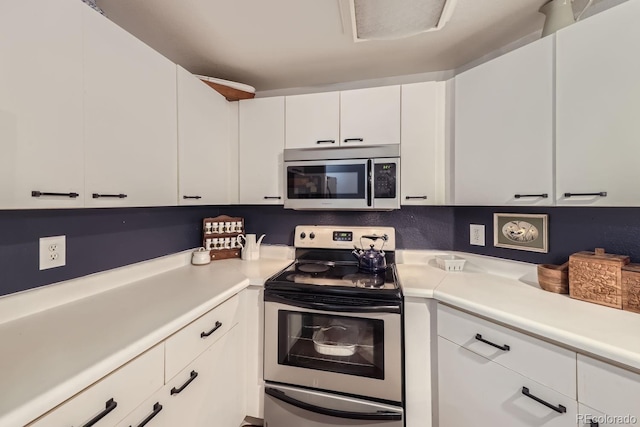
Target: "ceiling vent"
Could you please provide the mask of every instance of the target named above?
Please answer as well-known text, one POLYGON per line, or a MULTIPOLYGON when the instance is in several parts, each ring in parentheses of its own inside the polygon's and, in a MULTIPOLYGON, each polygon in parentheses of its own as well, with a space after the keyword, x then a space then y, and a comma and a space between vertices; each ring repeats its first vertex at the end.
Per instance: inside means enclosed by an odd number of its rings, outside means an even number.
POLYGON ((354 41, 379 40, 391 40, 409 37, 425 32, 438 30, 444 27, 451 17, 457 0, 349 0, 350 6, 354 41))

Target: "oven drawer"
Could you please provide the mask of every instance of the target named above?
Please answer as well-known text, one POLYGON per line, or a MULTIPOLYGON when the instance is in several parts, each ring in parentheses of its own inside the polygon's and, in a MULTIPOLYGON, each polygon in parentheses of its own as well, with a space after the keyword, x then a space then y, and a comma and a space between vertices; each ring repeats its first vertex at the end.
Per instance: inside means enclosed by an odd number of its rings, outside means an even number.
POLYGON ((438 335, 484 357, 575 399, 576 395, 576 353, 552 344, 441 304, 438 305, 438 335))
POLYGON ((404 416, 402 408, 339 395, 276 385, 267 384, 265 390, 265 402, 264 427, 290 427, 294 426, 317 427, 346 426, 371 427, 403 427, 403 420, 404 416))
POLYGON ((214 343, 237 323, 242 315, 241 295, 238 294, 224 302, 182 329, 166 340, 165 373, 166 382, 171 379, 214 343))

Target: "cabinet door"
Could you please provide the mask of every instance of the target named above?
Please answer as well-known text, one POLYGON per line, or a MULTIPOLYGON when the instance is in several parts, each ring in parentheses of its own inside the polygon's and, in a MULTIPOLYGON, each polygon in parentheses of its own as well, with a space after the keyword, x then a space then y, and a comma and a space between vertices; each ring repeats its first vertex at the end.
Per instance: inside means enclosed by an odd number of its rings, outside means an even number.
POLYGON ((551 35, 456 76, 455 81, 455 205, 551 205, 553 201, 553 101, 554 72, 553 53, 554 40, 551 35))
POLYGON ((93 425, 88 422, 102 415, 95 427, 114 425, 155 392, 161 389, 163 381, 164 346, 160 344, 120 368, 75 396, 28 426, 30 427, 75 426, 93 425))
POLYGON ((340 131, 341 145, 348 146, 388 144, 400 144, 400 86, 381 87, 344 91, 340 93, 340 131))
POLYGON ((340 100, 340 92, 328 92, 326 93, 310 94, 291 96, 287 96, 285 100, 286 107, 285 134, 285 148, 309 148, 330 147, 339 146, 340 100))
POLYGON ((637 164, 637 159, 640 154, 638 116, 640 109, 640 86, 637 79, 640 74, 640 57, 632 52, 637 52, 640 38, 640 28, 637 24, 640 14, 640 1, 629 1, 577 23, 557 33, 556 140, 556 182, 558 205, 623 206, 640 206, 640 191, 636 184, 640 178, 640 169, 637 164), (575 197, 575 193, 592 195, 575 197), (599 195, 606 192, 606 198, 599 195))
POLYGON ((245 416, 244 379, 241 334, 238 327, 235 327, 166 384, 163 389, 128 415, 118 426, 125 427, 138 424, 152 414, 155 403, 162 405, 162 409, 149 425, 202 427, 209 426, 231 427, 240 426, 245 416))
POLYGON ((239 101, 239 155, 240 169, 239 198, 241 204, 283 204, 283 160, 284 138, 284 97, 274 97, 245 100, 239 101))
POLYGON ((84 14, 84 54, 85 90, 84 95, 86 152, 85 163, 85 187, 87 194, 85 205, 92 207, 117 206, 149 206, 176 205, 177 180, 176 77, 176 65, 89 7, 84 14), (93 198, 93 194, 101 196, 93 198))
POLYGON ((445 82, 427 82, 402 86, 401 145, 401 205, 431 205, 444 203, 444 183, 445 175, 444 162, 445 86, 445 82))
POLYGON ((82 11, 87 7, 74 0, 61 0, 56 2, 29 0, 5 0, 0 3, 0 102, 0 209, 81 207, 84 203, 83 170, 84 157, 82 127, 82 11), (62 194, 32 198, 32 191, 62 194), (69 193, 78 193, 78 197, 70 197, 69 193))
POLYGON ((511 427, 550 426, 575 427, 577 407, 576 401, 469 351, 443 338, 438 337, 439 425, 444 427, 465 426, 507 426, 511 427), (523 394, 523 387, 527 387, 530 394, 561 410, 559 404, 566 408, 564 413, 558 412, 523 394))
POLYGON ((229 195, 230 144, 229 121, 230 108, 225 98, 182 67, 177 67, 178 138, 179 184, 178 203, 182 205, 195 205, 230 204, 229 195))
POLYGON ((245 370, 247 378, 246 394, 247 406, 246 415, 256 418, 264 418, 264 381, 263 364, 264 332, 264 311, 263 286, 251 286, 244 291, 246 302, 246 321, 244 327, 245 333, 246 355, 247 361, 245 370))

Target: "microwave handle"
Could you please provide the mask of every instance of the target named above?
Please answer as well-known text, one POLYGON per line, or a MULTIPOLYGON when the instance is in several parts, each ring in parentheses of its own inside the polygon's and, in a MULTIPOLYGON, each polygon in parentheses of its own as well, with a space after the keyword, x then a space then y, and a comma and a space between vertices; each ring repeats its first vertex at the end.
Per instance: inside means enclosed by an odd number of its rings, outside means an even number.
POLYGON ((367 162, 367 185, 368 189, 367 196, 367 206, 370 207, 372 206, 373 184, 372 186, 373 178, 373 172, 372 163, 373 163, 372 159, 368 159, 367 162))
POLYGON ((269 387, 265 387, 265 394, 301 409, 319 414, 339 418, 355 420, 393 421, 402 421, 402 413, 390 411, 380 411, 364 413, 360 412, 346 411, 322 407, 296 399, 287 395, 284 391, 269 387))

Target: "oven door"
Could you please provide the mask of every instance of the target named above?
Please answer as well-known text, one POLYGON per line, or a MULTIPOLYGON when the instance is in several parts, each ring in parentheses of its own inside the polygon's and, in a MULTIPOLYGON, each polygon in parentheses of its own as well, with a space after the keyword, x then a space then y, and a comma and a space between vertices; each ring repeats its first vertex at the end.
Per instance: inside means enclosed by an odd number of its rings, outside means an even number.
POLYGON ((366 159, 349 160, 285 161, 285 194, 284 207, 292 209, 365 209, 373 207, 370 186, 370 181, 372 162, 366 159))
POLYGON ((265 309, 264 370, 265 380, 380 399, 400 404, 402 400, 402 351, 401 302, 367 301, 365 305, 358 305, 355 298, 345 298, 346 302, 340 303, 340 297, 314 296, 313 301, 309 302, 306 294, 292 294, 265 292, 265 309))
POLYGON ((264 415, 265 427, 290 427, 294 426, 317 427, 342 426, 375 427, 403 427, 403 412, 402 408, 328 393, 283 386, 267 384, 265 391, 265 402, 264 415))

